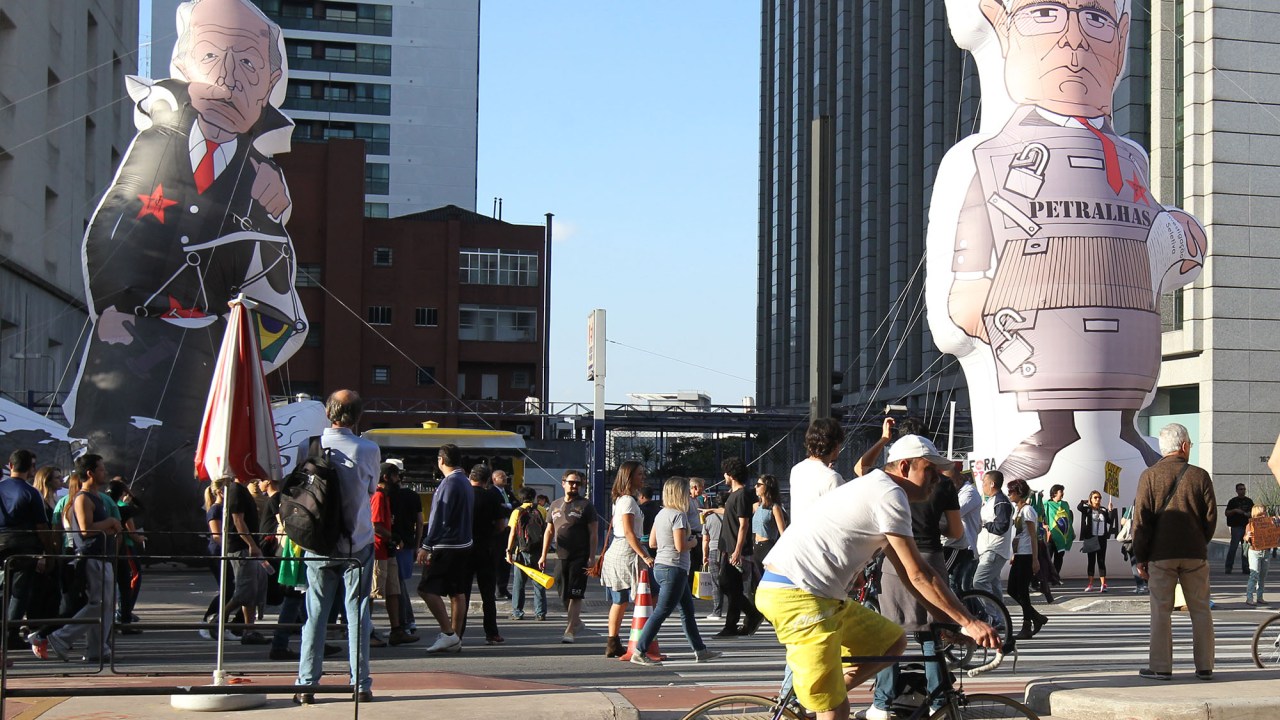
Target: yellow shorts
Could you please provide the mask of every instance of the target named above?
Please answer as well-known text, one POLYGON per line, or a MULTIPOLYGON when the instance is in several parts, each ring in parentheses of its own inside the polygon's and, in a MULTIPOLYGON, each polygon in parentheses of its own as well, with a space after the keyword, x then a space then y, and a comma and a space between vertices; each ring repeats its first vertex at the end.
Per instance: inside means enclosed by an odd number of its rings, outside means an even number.
POLYGON ((773 588, 765 586, 758 589, 755 600, 756 607, 773 626, 778 639, 787 649, 787 662, 794 675, 794 689, 801 704, 810 711, 823 712, 835 709, 848 699, 841 657, 853 655, 884 655, 903 637, 904 631, 891 621, 855 602, 817 597, 800 588, 773 588))

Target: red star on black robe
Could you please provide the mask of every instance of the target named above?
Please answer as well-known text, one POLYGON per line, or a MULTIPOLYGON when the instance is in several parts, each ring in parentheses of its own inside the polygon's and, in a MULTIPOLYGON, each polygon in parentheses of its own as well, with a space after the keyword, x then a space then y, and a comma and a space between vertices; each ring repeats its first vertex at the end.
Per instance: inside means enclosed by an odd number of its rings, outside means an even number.
POLYGON ((137 219, 141 219, 147 215, 152 216, 162 224, 165 222, 165 217, 164 212, 166 208, 177 204, 177 201, 166 199, 163 194, 163 185, 158 183, 153 192, 149 195, 143 195, 141 194, 137 196, 142 203, 137 219))

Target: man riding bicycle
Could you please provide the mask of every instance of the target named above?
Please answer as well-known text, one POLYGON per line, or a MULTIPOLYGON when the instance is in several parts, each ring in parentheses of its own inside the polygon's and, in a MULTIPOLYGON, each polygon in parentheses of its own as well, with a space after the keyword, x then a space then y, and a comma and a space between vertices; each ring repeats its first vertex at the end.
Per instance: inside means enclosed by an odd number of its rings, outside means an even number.
POLYGON ((780 642, 787 647, 787 663, 794 671, 794 688, 800 702, 823 719, 847 720, 850 709, 848 692, 891 663, 866 663, 843 666, 842 657, 852 655, 879 656, 902 654, 907 645, 903 628, 848 598, 847 589, 870 558, 882 548, 901 578, 937 618, 948 617, 962 627, 962 633, 985 647, 996 648, 1000 644, 995 629, 971 616, 950 589, 947 580, 923 560, 913 540, 909 502, 926 500, 940 470, 951 465, 928 440, 917 435, 905 435, 890 447, 885 467, 829 492, 803 525, 790 527, 771 551, 756 596, 757 607, 772 624, 780 642))

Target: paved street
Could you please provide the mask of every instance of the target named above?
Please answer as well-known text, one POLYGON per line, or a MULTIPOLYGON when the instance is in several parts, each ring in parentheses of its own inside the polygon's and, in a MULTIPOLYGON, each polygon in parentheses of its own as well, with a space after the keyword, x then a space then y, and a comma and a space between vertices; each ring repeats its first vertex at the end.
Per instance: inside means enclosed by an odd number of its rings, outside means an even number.
MULTIPOLYGON (((755 637, 725 640, 711 638, 719 623, 699 620, 711 646, 725 651, 725 657, 708 664, 694 664, 676 620, 668 621, 658 638, 669 659, 662 668, 643 668, 603 658, 605 606, 598 588, 593 587, 586 618, 588 629, 574 646, 559 643, 564 621, 557 612, 547 622, 506 620, 509 603, 499 603, 505 645, 484 646, 476 605, 463 653, 428 657, 423 651, 434 635, 418 602, 421 643, 372 651, 374 673, 443 672, 583 688, 618 690, 649 720, 678 717, 673 711, 687 708, 715 694, 731 689, 771 694, 781 680, 783 652, 766 625, 755 637)), ((1009 660, 999 670, 964 683, 972 690, 992 691, 1020 697, 1029 681, 1049 675, 1099 671, 1129 674, 1145 664, 1147 623, 1144 598, 1133 596, 1130 587, 1117 587, 1106 596, 1081 594, 1079 581, 1070 581, 1056 604, 1043 609, 1052 619, 1036 640, 1020 643, 1016 671, 1009 660), (1089 609, 1070 610, 1091 602, 1089 609)), ((213 667, 216 643, 200 639, 194 630, 157 630, 117 638, 117 673, 205 675, 213 667)), ((139 613, 145 623, 196 621, 212 594, 213 583, 207 572, 152 569, 145 577, 139 613)), ((1250 667, 1249 644, 1255 625, 1268 611, 1248 609, 1242 604, 1243 576, 1214 575, 1218 668, 1222 671, 1250 667)), ((267 661, 266 648, 227 643, 227 666, 233 673, 287 677, 294 671, 294 663, 267 661)), ((96 673, 96 667, 81 663, 42 662, 25 653, 11 653, 15 663, 9 682, 18 685, 35 675, 96 673)), ((1184 614, 1175 614, 1174 626, 1177 670, 1190 672, 1189 622, 1184 614)), ((325 663, 333 682, 343 680, 345 659, 325 663)), ((378 604, 374 617, 385 635, 385 618, 378 604)), ((865 702, 866 693, 857 694, 856 701, 865 702)), ((704 613, 710 604, 698 602, 704 613)))

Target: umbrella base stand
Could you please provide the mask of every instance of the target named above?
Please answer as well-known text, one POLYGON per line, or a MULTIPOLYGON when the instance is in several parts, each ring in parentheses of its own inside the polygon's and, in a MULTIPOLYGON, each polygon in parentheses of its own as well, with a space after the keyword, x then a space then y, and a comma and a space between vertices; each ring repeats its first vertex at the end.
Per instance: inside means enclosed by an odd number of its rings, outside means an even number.
MULTIPOLYGON (((245 710, 261 707, 267 703, 267 695, 263 693, 237 693, 231 692, 223 694, 193 693, 171 695, 170 704, 174 709, 201 712, 213 712, 245 710)), ((228 687, 225 672, 215 669, 213 685, 204 687, 228 687)))
POLYGON ((171 694, 170 703, 174 709, 201 712, 213 712, 245 710, 261 707, 267 703, 267 695, 253 693, 249 694, 171 694))

